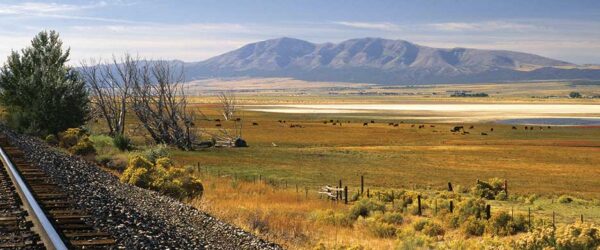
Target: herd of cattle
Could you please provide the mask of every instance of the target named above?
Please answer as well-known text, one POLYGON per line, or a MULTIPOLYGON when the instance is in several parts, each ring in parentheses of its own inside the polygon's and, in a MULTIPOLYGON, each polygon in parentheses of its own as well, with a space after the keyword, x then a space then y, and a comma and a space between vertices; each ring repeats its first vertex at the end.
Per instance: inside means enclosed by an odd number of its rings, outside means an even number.
MULTIPOLYGON (((464 126, 455 126, 450 129, 451 133, 469 134, 469 133, 464 126)), ((334 126, 340 126, 344 123, 350 124, 352 121, 346 121, 334 120, 332 119, 327 121, 323 121, 323 124, 330 124, 334 126)), ((304 126, 300 124, 288 123, 284 120, 278 120, 278 123, 283 124, 289 124, 289 128, 304 128, 304 126)), ((398 122, 388 122, 388 126, 399 127, 399 125, 405 123, 402 121, 398 122)), ((367 127, 371 124, 375 124, 376 122, 375 120, 371 120, 366 122, 362 122, 362 127, 367 127)), ((422 129, 427 126, 424 124, 411 124, 411 128, 418 127, 418 129, 422 129)), ((212 121, 218 122, 214 125, 217 127, 222 127, 221 119, 216 119, 212 121)), ((524 126, 524 130, 534 130, 535 126, 524 126)), ((541 130, 547 129, 551 129, 551 126, 537 126, 541 130)), ((252 126, 259 126, 258 122, 252 122, 252 126)), ((474 125, 470 125, 468 129, 475 129, 474 125)), ((519 128, 516 126, 512 126, 513 131, 519 128)), ((481 132, 481 135, 489 135, 485 132, 481 132)), ((241 121, 241 118, 236 118, 235 121, 241 121)), ((430 128, 435 128, 435 125, 429 125, 430 128)), ((489 131, 493 133, 494 129, 493 127, 489 131)))

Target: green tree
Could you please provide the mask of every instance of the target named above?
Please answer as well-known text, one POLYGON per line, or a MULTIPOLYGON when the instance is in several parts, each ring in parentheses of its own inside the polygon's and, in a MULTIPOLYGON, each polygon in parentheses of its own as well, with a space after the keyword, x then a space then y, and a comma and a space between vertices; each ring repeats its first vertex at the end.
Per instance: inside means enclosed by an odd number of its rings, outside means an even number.
POLYGON ((85 121, 89 113, 89 98, 84 82, 75 70, 67 65, 70 49, 63 51, 61 41, 57 32, 53 31, 41 31, 31 42, 31 46, 21 50, 21 53, 13 51, 0 71, 0 104, 4 105, 8 112, 7 116, 9 125, 20 131, 40 135, 59 132, 71 127, 81 126, 85 121))

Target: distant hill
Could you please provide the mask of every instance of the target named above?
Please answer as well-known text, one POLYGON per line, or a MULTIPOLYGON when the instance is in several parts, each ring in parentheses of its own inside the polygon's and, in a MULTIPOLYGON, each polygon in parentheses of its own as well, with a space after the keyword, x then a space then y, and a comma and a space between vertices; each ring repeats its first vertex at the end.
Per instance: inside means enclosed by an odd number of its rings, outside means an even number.
POLYGON ((236 77, 240 76, 261 77, 290 77, 305 80, 376 83, 385 84, 452 83, 571 79, 600 79, 600 70, 582 67, 571 63, 526 53, 508 51, 459 48, 445 49, 422 46, 401 40, 391 40, 376 38, 351 39, 337 44, 331 43, 316 44, 293 38, 280 38, 249 44, 237 49, 201 62, 186 64, 187 78, 198 79, 216 77, 236 77))

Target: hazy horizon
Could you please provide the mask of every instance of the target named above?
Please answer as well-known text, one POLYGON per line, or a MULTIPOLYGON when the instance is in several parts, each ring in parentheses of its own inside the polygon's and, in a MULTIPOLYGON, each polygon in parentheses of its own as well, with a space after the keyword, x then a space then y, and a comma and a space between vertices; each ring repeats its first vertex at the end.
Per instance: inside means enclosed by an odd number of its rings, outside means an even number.
POLYGON ((151 58, 172 59, 187 61, 200 61, 243 46, 248 43, 280 37, 292 37, 316 43, 337 42, 353 38, 374 37, 407 41, 426 46, 442 48, 462 47, 484 49, 509 50, 530 53, 578 64, 600 63, 600 20, 600 2, 583 0, 575 1, 529 1, 524 3, 517 1, 487 2, 467 0, 463 1, 381 1, 374 3, 363 1, 311 1, 295 2, 263 1, 259 3, 227 1, 139 1, 119 0, 97 1, 68 0, 60 1, 29 1, 25 2, 10 0, 0 3, 0 38, 3 42, 0 46, 0 62, 4 62, 11 50, 18 50, 29 45, 31 39, 38 31, 51 29, 59 31, 64 43, 72 49, 71 64, 77 64, 80 60, 95 57, 108 57, 128 52, 151 58))

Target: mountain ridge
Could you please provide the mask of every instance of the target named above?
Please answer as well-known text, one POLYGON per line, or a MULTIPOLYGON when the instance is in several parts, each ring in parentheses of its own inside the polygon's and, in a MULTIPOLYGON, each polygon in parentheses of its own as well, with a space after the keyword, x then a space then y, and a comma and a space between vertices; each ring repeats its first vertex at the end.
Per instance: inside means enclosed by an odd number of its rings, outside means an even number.
POLYGON ((455 83, 464 82, 493 82, 531 80, 587 79, 600 79, 600 70, 592 69, 581 69, 575 64, 528 53, 503 50, 488 50, 464 48, 436 48, 419 45, 403 40, 394 40, 372 37, 351 39, 336 43, 313 43, 295 38, 283 37, 248 44, 236 49, 200 62, 186 64, 187 75, 194 79, 217 77, 237 77, 241 76, 258 77, 290 77, 305 80, 376 83, 383 84, 455 83))

